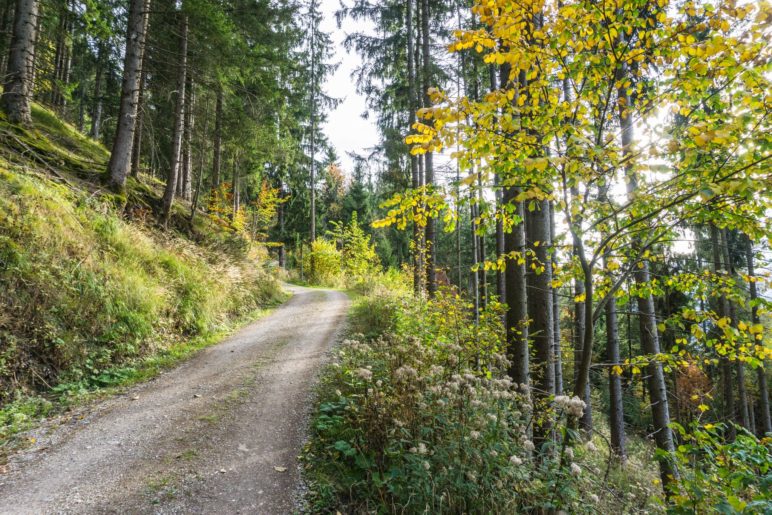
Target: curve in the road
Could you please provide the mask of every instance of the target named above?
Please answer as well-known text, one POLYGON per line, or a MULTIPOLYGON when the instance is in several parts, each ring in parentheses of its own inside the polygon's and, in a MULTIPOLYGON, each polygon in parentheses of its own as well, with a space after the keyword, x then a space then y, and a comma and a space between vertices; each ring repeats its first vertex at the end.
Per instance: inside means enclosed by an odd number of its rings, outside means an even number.
POLYGON ((82 513, 290 513, 297 510, 294 497, 298 481, 297 457, 303 442, 311 391, 316 373, 344 324, 349 299, 341 292, 291 287, 293 297, 269 316, 245 328, 218 345, 206 349, 181 366, 100 405, 83 418, 69 421, 40 437, 33 448, 11 459, 8 473, 0 478, 0 514, 82 513))

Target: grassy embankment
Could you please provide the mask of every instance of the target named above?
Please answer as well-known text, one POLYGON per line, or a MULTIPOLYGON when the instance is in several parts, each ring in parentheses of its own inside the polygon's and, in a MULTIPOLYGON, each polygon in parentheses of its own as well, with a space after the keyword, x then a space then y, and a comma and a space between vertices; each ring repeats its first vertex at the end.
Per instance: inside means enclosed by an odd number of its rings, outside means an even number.
POLYGON ((45 415, 109 389, 141 381, 222 337, 225 333, 282 299, 278 281, 266 270, 267 252, 241 239, 221 219, 217 222, 200 213, 192 225, 188 218, 190 206, 178 206, 172 219, 174 230, 167 234, 154 227, 162 183, 148 177, 130 180, 124 197, 104 191, 102 180, 108 157, 107 150, 39 106, 34 106, 34 127, 26 130, 9 125, 0 114, 0 460, 14 443, 13 435, 29 427, 45 415))

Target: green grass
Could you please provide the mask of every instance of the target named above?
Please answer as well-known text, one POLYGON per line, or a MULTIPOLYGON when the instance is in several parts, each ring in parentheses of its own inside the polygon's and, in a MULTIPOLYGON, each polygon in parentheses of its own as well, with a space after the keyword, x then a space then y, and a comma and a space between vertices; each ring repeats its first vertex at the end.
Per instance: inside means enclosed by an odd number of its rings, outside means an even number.
POLYGON ((105 192, 101 185, 108 156, 108 151, 38 105, 33 107, 34 127, 25 129, 9 125, 0 114, 0 456, 14 445, 13 436, 30 428, 41 418, 64 407, 145 380, 220 339, 242 323, 260 315, 284 298, 278 282, 263 266, 268 255, 264 248, 250 244, 202 214, 191 226, 185 205, 177 207, 175 226, 183 230, 167 233, 155 228, 152 207, 161 193, 157 185, 131 180, 124 199, 105 192), (125 218, 123 209, 127 202, 129 206, 149 206, 146 217, 125 218))

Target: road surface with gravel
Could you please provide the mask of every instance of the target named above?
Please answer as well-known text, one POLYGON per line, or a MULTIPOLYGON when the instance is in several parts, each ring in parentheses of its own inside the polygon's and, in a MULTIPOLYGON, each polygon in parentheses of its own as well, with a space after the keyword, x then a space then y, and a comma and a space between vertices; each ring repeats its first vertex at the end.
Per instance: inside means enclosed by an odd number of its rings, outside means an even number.
POLYGON ((217 345, 205 349, 180 366, 108 400, 72 414, 54 419, 32 434, 35 444, 12 458, 0 478, 0 514, 93 513, 203 513, 284 514, 298 511, 299 477, 298 455, 303 442, 316 374, 343 327, 349 302, 342 292, 292 287, 293 297, 268 316, 248 326, 217 345))

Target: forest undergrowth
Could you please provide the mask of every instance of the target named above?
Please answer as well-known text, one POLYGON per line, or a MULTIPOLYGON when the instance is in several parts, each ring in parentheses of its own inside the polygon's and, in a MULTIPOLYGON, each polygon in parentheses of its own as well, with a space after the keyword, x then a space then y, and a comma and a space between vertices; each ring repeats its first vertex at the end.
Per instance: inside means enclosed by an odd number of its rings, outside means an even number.
POLYGON ((156 187, 150 177, 132 181, 125 198, 104 193, 100 181, 109 153, 43 108, 34 106, 35 128, 21 129, 2 123, 1 130, 14 136, 5 139, 0 157, 0 370, 0 456, 17 443, 12 436, 34 425, 41 417, 109 388, 123 386, 148 378, 204 346, 218 341, 226 333, 284 298, 275 275, 267 269, 267 250, 251 243, 219 221, 202 214, 191 224, 183 206, 176 213, 177 232, 163 233, 152 224, 152 203, 143 202, 156 187))

